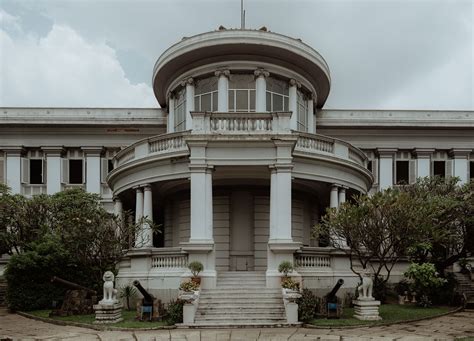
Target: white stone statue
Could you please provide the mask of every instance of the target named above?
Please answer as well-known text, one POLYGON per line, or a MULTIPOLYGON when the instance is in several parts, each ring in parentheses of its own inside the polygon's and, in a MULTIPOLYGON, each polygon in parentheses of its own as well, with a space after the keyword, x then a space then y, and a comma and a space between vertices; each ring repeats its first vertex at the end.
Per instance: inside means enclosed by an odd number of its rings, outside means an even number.
POLYGON ((359 297, 357 298, 360 300, 372 300, 374 299, 372 295, 373 287, 373 280, 372 280, 370 272, 366 271, 363 274, 362 281, 358 288, 359 297))
POLYGON ((106 271, 103 276, 104 283, 103 286, 103 299, 98 303, 101 304, 113 304, 117 303, 117 291, 114 287, 114 274, 110 271, 106 271))

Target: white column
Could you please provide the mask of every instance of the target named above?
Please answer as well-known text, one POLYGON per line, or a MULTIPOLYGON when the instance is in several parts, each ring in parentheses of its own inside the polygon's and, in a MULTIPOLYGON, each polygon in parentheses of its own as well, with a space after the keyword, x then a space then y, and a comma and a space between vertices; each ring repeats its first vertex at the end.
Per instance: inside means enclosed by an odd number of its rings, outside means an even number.
MULTIPOLYGON (((136 188, 136 198, 135 219, 135 224, 141 224, 141 223, 143 216, 143 204, 144 206, 143 197, 143 190, 141 187, 137 187, 139 188, 136 188)), ((135 247, 142 247, 142 243, 141 234, 142 232, 141 228, 141 225, 137 232, 137 234, 135 240, 135 247)))
POLYGON ((296 80, 292 79, 291 79, 289 83, 290 84, 289 89, 289 111, 293 113, 290 119, 290 129, 295 130, 297 129, 297 89, 299 84, 296 80))
POLYGON ((194 84, 194 80, 193 78, 189 78, 183 82, 186 87, 186 130, 188 130, 192 129, 192 118, 190 112, 195 110, 194 104, 195 90, 194 84))
POLYGON ((114 196, 116 197, 113 198, 114 206, 114 215, 117 217, 119 226, 117 226, 116 235, 119 236, 124 225, 123 208, 122 202, 119 197, 114 196))
POLYGON ((11 193, 16 194, 21 194, 22 190, 21 179, 21 154, 24 152, 23 147, 6 147, 2 148, 5 153, 6 171, 6 175, 5 177, 6 181, 6 185, 11 188, 11 193))
POLYGON ((345 201, 346 203, 346 188, 342 187, 339 187, 338 200, 338 206, 341 206, 345 201))
POLYGON ((229 81, 230 71, 228 70, 219 70, 215 72, 215 76, 219 77, 218 78, 218 106, 217 111, 220 112, 228 112, 228 97, 229 81))
POLYGON ((418 148, 413 151, 413 155, 416 156, 416 177, 427 177, 431 176, 431 156, 435 150, 430 148, 430 149, 425 148, 419 149, 421 148, 418 148))
POLYGON ((169 96, 168 105, 168 117, 167 128, 167 132, 170 133, 174 132, 175 116, 174 108, 175 104, 175 100, 173 95, 172 94, 169 96))
POLYGON ((47 194, 53 194, 61 191, 61 157, 64 151, 63 147, 42 147, 42 149, 46 155, 46 188, 47 194))
POLYGON ((191 166, 191 217, 190 238, 190 242, 198 242, 200 241, 209 242, 213 240, 212 229, 213 222, 212 215, 212 176, 206 166, 200 166, 191 166))
MULTIPOLYGON (((143 212, 143 216, 146 220, 153 221, 153 212, 152 193, 152 189, 150 185, 146 185, 144 188, 144 195, 143 212)), ((143 227, 142 239, 143 243, 143 247, 153 247, 153 232, 148 222, 144 222, 143 227)))
POLYGON ((454 168, 453 175, 459 178, 460 180, 459 184, 464 184, 468 182, 468 171, 469 163, 468 159, 470 152, 471 154, 472 149, 451 149, 450 154, 453 159, 454 168))
POLYGON ((383 149, 377 149, 379 157, 379 182, 380 190, 387 189, 393 185, 393 157, 397 150, 398 149, 394 149, 385 148, 383 149))
POLYGON ((314 110, 314 104, 312 96, 311 98, 307 100, 308 108, 308 133, 316 133, 315 121, 314 110))
POLYGON ((271 192, 270 194, 271 198, 270 207, 271 231, 270 240, 280 240, 288 242, 292 242, 292 223, 291 208, 292 204, 291 187, 291 166, 279 166, 275 165, 275 167, 272 171, 271 178, 271 192))
POLYGON ((330 196, 330 208, 338 208, 338 186, 335 184, 334 183, 331 187, 330 196))
POLYGON ((256 78, 256 112, 265 112, 266 110, 266 77, 270 76, 269 75, 269 72, 262 69, 254 70, 254 74, 256 78))
POLYGON ((86 190, 91 193, 101 194, 101 162, 100 158, 103 148, 101 147, 81 147, 86 156, 86 190))
POLYGON ((271 240, 276 239, 277 234, 276 231, 276 219, 277 221, 276 213, 276 209, 271 209, 276 207, 277 205, 277 200, 276 202, 278 196, 277 191, 278 193, 277 180, 277 173, 275 168, 271 166, 270 171, 271 171, 270 186, 270 216, 269 229, 270 227, 269 235, 269 239, 271 240))

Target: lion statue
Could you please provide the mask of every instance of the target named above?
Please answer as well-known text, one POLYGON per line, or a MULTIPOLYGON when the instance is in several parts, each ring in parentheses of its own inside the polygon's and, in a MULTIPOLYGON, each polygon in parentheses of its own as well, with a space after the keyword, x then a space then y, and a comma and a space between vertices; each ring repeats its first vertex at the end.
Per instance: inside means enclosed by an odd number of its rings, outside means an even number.
POLYGON ((103 286, 103 299, 98 303, 105 304, 113 304, 117 302, 117 291, 114 287, 114 274, 110 271, 106 271, 103 276, 104 283, 103 286))
POLYGON ((373 289, 373 280, 372 280, 370 272, 366 271, 363 274, 362 280, 358 287, 359 299, 373 299, 372 293, 373 289))

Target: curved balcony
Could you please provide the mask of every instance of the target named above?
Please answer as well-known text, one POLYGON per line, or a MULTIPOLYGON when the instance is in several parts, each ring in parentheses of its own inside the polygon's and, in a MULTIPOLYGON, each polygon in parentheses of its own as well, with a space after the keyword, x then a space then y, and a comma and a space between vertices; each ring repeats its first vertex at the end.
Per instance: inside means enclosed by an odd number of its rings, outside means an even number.
POLYGON ((339 173, 349 174, 351 178, 344 184, 360 191, 367 191, 373 180, 371 173, 366 168, 367 158, 361 150, 344 141, 322 135, 293 131, 289 129, 290 112, 264 113, 242 113, 192 112, 193 130, 164 134, 138 141, 117 154, 115 158, 115 168, 109 175, 108 180, 111 187, 118 192, 146 182, 152 182, 167 179, 181 179, 189 177, 189 169, 190 159, 201 159, 199 161, 212 166, 257 165, 272 165, 282 160, 276 147, 279 141, 283 141, 291 148, 288 161, 293 164, 294 176, 310 179, 314 172, 315 179, 330 182, 338 182, 336 178, 331 178, 332 169, 337 169, 339 173), (204 154, 191 156, 191 147, 196 145, 205 146, 204 154), (146 175, 144 169, 155 169, 146 175), (313 169, 308 169, 307 165, 314 163, 313 169), (132 176, 132 173, 141 173, 141 175, 132 176), (357 177, 357 184, 351 185, 357 177), (124 176, 128 181, 120 181, 124 176))

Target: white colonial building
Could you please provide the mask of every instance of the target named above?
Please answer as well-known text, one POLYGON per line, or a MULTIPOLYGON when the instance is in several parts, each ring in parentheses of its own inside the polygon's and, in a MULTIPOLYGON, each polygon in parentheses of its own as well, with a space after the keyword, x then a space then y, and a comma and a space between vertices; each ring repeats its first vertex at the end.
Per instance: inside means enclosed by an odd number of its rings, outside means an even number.
POLYGON ((52 193, 73 187, 81 187, 102 196, 104 205, 118 214, 125 209, 135 211, 136 221, 145 216, 161 226, 162 233, 153 235, 147 225, 142 225, 146 241, 130 251, 120 266, 118 277, 122 284, 138 278, 145 287, 167 298, 174 295, 189 261, 198 260, 204 263, 203 288, 214 288, 219 275, 231 271, 238 271, 264 274, 267 288, 280 286, 278 266, 282 260, 292 261, 307 287, 326 291, 341 277, 352 289, 356 281, 344 254, 327 247, 324 241, 312 236, 311 229, 329 207, 335 207, 354 195, 386 188, 401 182, 414 182, 416 177, 433 175, 458 176, 464 183, 474 176, 474 111, 442 111, 324 110, 324 104, 329 94, 331 82, 329 68, 320 54, 300 40, 263 30, 219 30, 185 38, 169 48, 158 58, 153 73, 153 88, 160 107, 155 109, 37 108, 0 108, 0 181, 9 185, 13 192, 28 195, 52 193))

